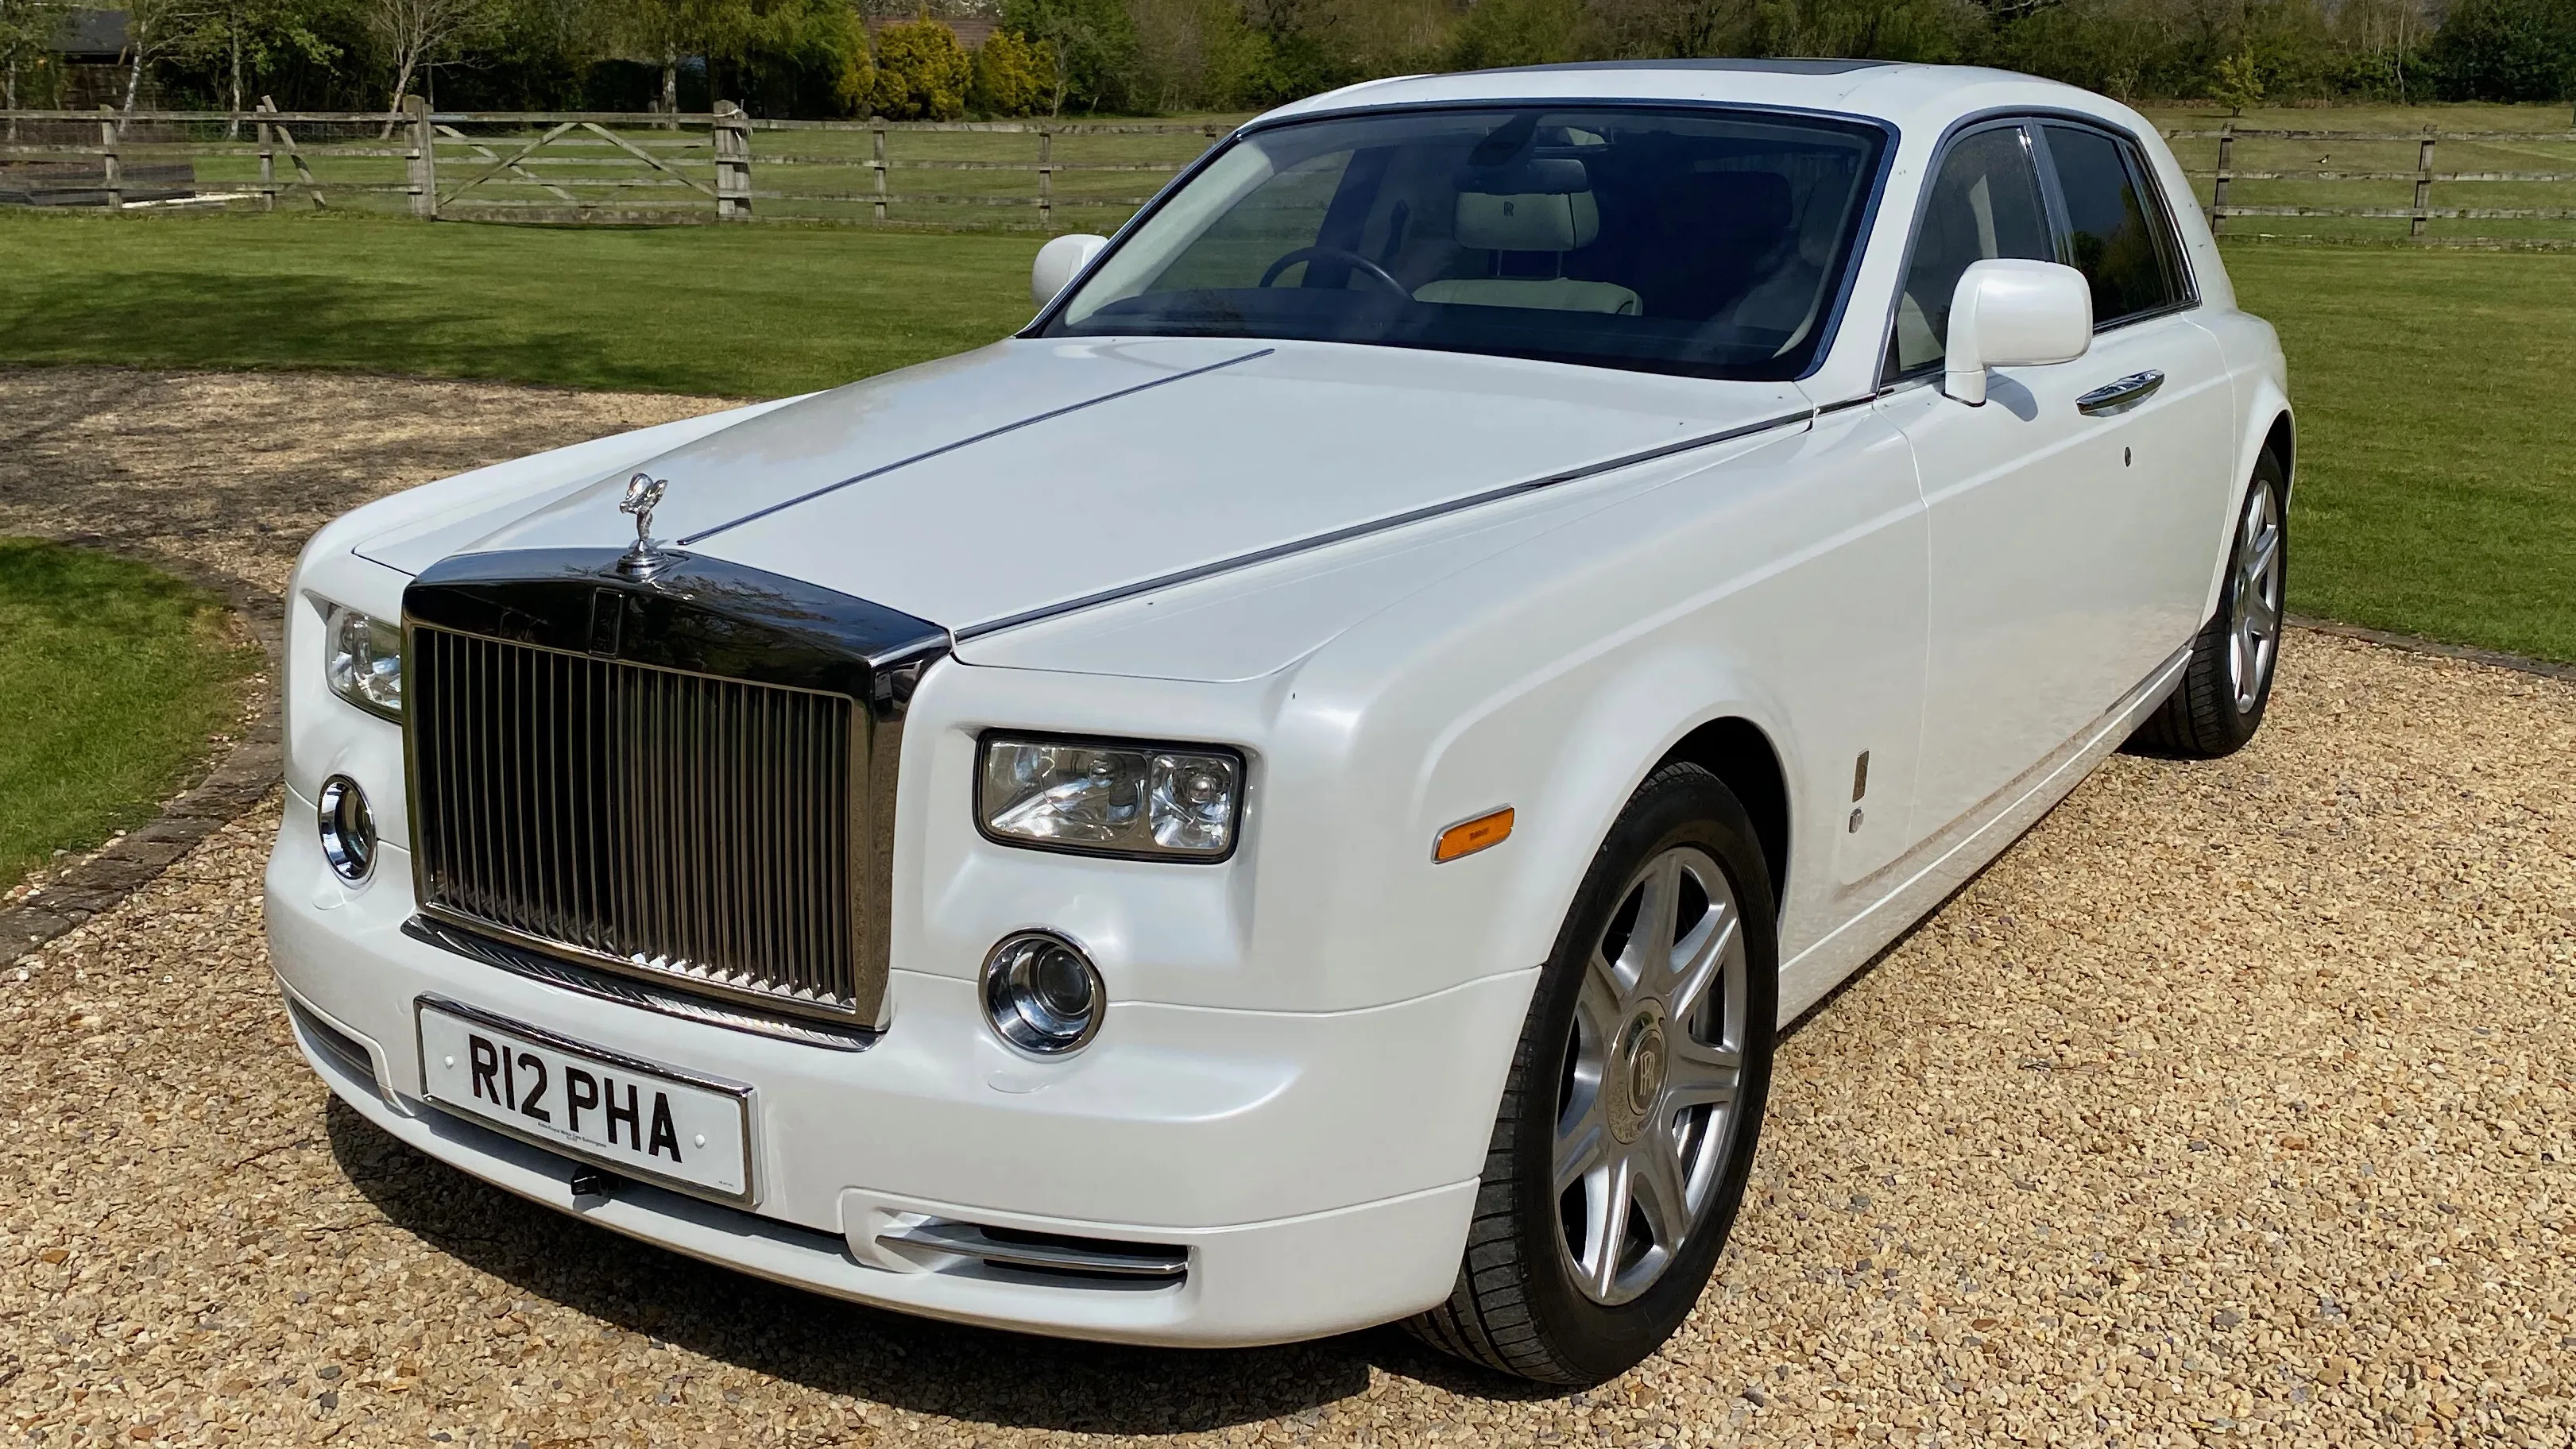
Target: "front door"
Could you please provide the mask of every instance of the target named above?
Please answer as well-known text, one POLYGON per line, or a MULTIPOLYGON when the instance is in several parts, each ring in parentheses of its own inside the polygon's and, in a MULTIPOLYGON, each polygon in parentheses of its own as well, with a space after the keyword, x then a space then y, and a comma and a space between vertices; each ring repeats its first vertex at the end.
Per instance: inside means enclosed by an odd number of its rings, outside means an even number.
POLYGON ((2232 404, 2215 342, 2189 319, 2176 258, 2146 222, 2154 213, 2111 136, 2050 123, 2004 123, 1958 137, 1946 153, 1919 227, 1889 362, 1892 376, 1926 382, 1887 393, 1878 406, 1912 441, 1928 513, 1929 642, 1924 744, 1915 815, 1917 832, 1932 833, 1969 814, 2099 718, 2190 635, 2208 570, 2185 603, 2181 561, 2207 557, 2208 544, 2183 535, 2202 528, 2216 476, 2207 453, 2231 435, 2232 404), (2092 281, 2097 335, 2086 358, 2050 366, 1995 369, 1985 406, 1968 407, 1936 388, 1949 292, 1969 262, 1991 256, 2065 260, 2092 281), (2105 218, 2103 176, 2091 166, 2106 154, 2112 167, 2105 218))

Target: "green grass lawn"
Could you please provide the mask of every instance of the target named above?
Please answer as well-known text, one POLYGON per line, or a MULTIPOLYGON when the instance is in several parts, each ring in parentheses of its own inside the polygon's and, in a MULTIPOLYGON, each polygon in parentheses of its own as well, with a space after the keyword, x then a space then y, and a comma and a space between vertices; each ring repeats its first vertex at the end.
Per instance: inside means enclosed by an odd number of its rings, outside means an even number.
POLYGON ((2576 378, 2576 255, 2539 253, 2438 252, 2257 244, 2227 249, 2241 304, 2275 322, 2289 358, 2300 440, 2293 540, 2292 607, 2307 614, 2553 659, 2576 660, 2576 450, 2569 449, 2571 378, 2576 378))
POLYGON ((784 226, 558 230, 308 214, 109 217, 0 211, 0 362, 113 362, 143 366, 347 369, 735 396, 783 396, 953 353, 1003 336, 1029 320, 1028 267, 1042 238, 1027 235, 943 234, 784 226))
POLYGON ((209 595, 142 565, 49 543, 0 537, 0 891, 13 885, 57 848, 87 848, 142 822, 208 752, 210 737, 237 722, 244 681, 263 663, 258 651, 229 637, 221 605, 209 595))
MULTIPOLYGON (((820 387, 988 342, 1024 323, 1034 237, 761 226, 569 231, 300 215, 128 217, 0 214, 0 362, 352 369, 764 397, 820 387)), ((2576 356, 2576 255, 2268 245, 2232 243, 2227 254, 2245 304, 2279 325, 2290 357, 2303 437, 2292 606, 2310 614, 2557 659, 2576 659, 2576 463, 2561 442, 2576 356)))

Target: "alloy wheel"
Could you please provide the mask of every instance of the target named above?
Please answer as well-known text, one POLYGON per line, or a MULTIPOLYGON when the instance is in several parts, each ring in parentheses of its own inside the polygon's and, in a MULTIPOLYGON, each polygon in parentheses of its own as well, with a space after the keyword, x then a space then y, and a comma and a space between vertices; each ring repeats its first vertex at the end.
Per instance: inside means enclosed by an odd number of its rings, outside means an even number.
POLYGON ((1653 857, 1632 877, 1600 940, 1591 949, 1577 1001, 1560 1089, 1552 1159, 1561 1251, 1573 1280, 1591 1300, 1610 1306, 1630 1301, 1651 1287, 1675 1261, 1702 1214, 1738 1136, 1737 1098, 1744 1064, 1748 957, 1732 885, 1712 855, 1694 846, 1676 846, 1653 857))
POLYGON ((2258 485, 2252 490, 2240 524, 2233 561, 2234 583, 2229 632, 2228 668, 2234 703, 2239 714, 2255 709, 2276 657, 2283 611, 2282 527, 2271 488, 2258 485))

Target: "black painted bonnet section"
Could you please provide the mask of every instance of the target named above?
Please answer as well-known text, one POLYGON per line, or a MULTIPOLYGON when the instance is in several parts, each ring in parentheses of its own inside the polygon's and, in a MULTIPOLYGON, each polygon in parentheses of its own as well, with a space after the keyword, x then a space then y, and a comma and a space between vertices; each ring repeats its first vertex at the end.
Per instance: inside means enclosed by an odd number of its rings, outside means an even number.
POLYGON ((738 680, 837 693, 869 703, 879 719, 899 716, 923 667, 947 650, 950 632, 938 624, 809 583, 716 559, 671 552, 667 566, 644 580, 618 573, 616 549, 506 551, 453 556, 425 570, 405 591, 405 614, 419 624, 572 653, 738 680))

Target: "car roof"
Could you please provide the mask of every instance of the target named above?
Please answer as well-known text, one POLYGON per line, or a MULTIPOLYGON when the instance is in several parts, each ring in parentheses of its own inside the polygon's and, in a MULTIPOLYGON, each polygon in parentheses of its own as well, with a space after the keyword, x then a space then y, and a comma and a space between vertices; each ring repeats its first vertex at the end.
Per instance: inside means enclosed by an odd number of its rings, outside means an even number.
POLYGON ((1829 112, 1885 120, 1903 133, 1929 129, 1936 133, 1959 116, 2006 108, 2067 110, 2102 116, 2133 127, 2143 123, 2127 107, 2072 86, 1998 69, 1852 60, 1677 59, 1597 62, 1511 68, 1369 81, 1291 103, 1261 117, 1262 122, 1385 107, 1490 102, 1639 102, 1718 103, 1829 112))

